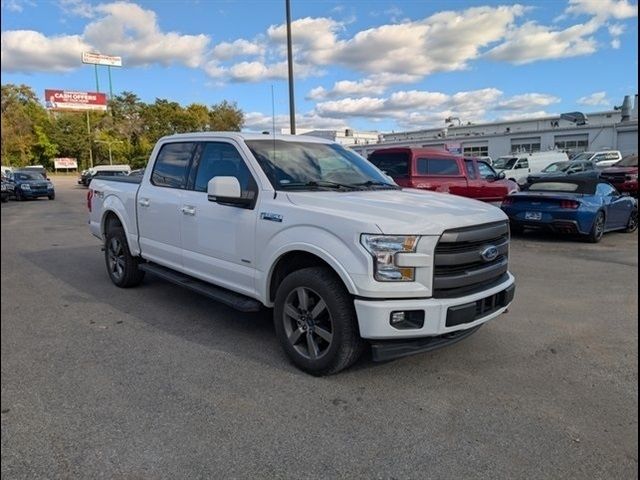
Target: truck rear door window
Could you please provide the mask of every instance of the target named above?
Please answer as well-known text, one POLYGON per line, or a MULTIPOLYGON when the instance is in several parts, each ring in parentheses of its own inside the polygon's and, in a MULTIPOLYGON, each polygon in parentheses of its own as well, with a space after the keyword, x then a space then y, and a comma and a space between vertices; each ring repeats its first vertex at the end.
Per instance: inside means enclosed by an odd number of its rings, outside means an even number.
POLYGON ((456 159, 446 158, 418 158, 417 165, 418 174, 423 175, 441 175, 446 176, 459 175, 460 173, 458 163, 456 159))
POLYGON ((373 163, 377 168, 392 177, 407 177, 409 174, 409 154, 401 152, 397 152, 395 153, 377 153, 369 156, 369 161, 373 163))
POLYGON ((180 142, 178 143, 169 143, 162 146, 155 162, 151 178, 151 183, 157 186, 182 189, 186 188, 187 176, 190 163, 196 144, 193 142, 180 142))

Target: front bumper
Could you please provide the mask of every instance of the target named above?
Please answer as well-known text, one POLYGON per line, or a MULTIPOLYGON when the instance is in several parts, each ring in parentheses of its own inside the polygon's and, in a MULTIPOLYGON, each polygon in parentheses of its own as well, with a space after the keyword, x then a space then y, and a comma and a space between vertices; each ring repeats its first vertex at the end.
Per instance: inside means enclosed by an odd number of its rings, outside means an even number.
POLYGON ((436 298, 385 300, 355 299, 355 303, 361 338, 371 340, 414 339, 439 336, 476 327, 500 315, 507 309, 513 298, 515 289, 514 278, 511 274, 507 274, 508 278, 500 284, 487 290, 463 297, 455 298, 436 298), (391 312, 415 310, 424 311, 424 324, 421 328, 411 329, 398 329, 390 325, 391 312))
POLYGON ((39 191, 29 190, 21 190, 21 192, 24 198, 33 199, 31 198, 47 197, 51 196, 55 194, 55 191, 52 189, 45 191, 37 190, 39 191))

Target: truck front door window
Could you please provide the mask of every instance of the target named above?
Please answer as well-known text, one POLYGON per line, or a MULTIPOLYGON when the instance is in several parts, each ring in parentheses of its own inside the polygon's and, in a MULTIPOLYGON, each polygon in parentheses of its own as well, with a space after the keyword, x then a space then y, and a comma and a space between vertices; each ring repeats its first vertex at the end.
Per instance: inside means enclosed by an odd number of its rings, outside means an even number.
POLYGON ((478 162, 478 169, 481 177, 484 179, 492 177, 493 178, 497 178, 497 174, 493 168, 486 163, 484 162, 478 162))
POLYGON ((201 192, 206 192, 208 182, 213 178, 219 176, 229 176, 237 178, 240 184, 243 198, 253 198, 257 189, 256 184, 250 172, 243 159, 236 148, 232 144, 221 142, 207 142, 202 144, 202 150, 198 161, 197 172, 195 180, 194 190, 201 192))

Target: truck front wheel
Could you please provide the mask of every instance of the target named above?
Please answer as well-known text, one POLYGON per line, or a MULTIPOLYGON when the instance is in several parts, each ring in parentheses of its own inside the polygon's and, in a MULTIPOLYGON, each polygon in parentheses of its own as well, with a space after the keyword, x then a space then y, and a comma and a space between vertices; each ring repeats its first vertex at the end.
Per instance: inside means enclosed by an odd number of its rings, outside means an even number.
POLYGON ((282 347, 293 363, 301 369, 313 375, 328 375, 346 368, 355 362, 363 352, 365 345, 359 334, 353 300, 339 278, 330 269, 322 267, 303 268, 290 274, 279 285, 276 295, 274 313, 275 330, 282 347))
POLYGON ((145 272, 138 268, 139 260, 131 255, 123 227, 112 227, 106 232, 105 249, 105 261, 108 273, 111 280, 116 286, 123 288, 127 288, 136 286, 140 284, 144 278, 145 272))

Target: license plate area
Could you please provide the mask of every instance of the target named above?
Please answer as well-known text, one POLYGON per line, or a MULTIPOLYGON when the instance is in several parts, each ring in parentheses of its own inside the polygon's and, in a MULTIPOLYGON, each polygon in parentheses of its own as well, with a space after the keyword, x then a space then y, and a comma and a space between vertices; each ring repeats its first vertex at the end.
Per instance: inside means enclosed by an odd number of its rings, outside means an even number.
POLYGON ((533 212, 527 211, 529 212, 525 212, 525 220, 531 220, 538 221, 542 219, 542 213, 540 212, 533 212))

